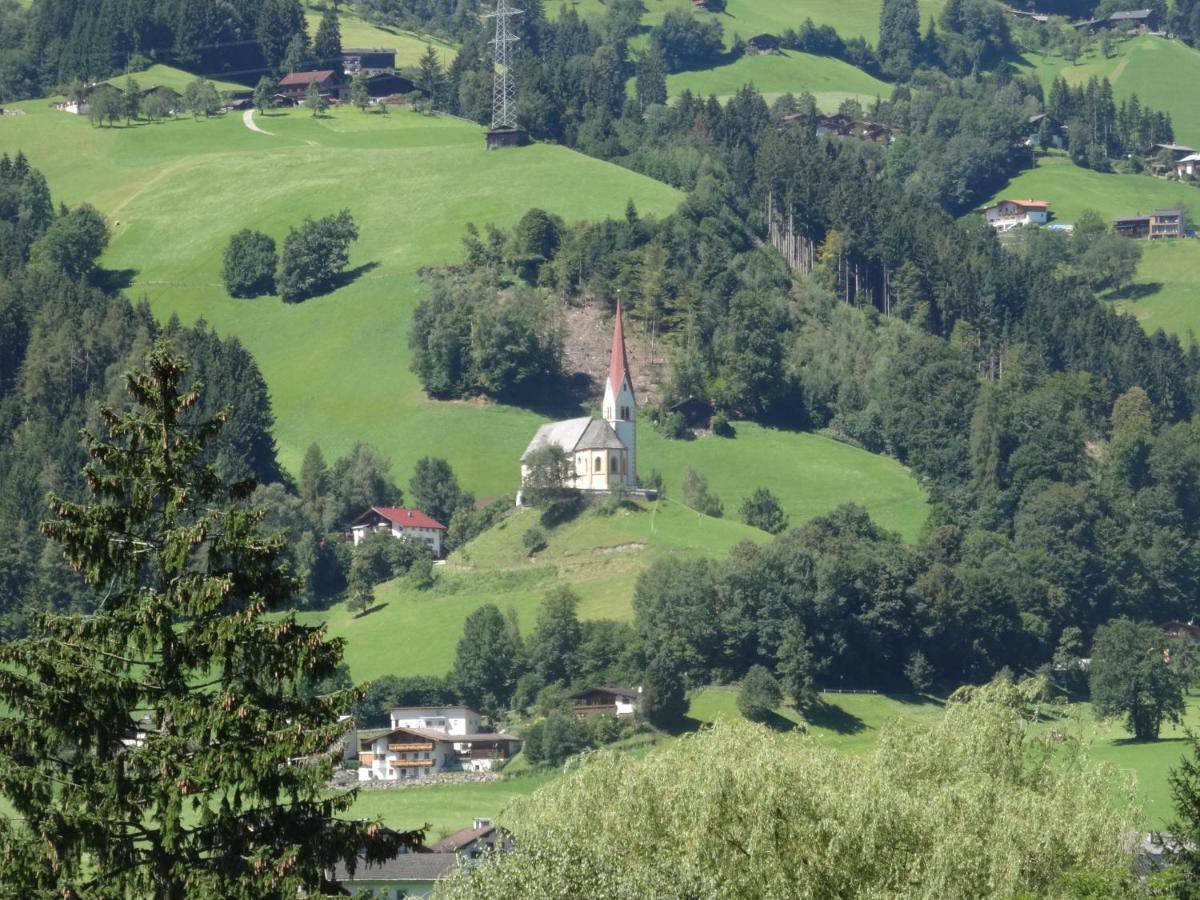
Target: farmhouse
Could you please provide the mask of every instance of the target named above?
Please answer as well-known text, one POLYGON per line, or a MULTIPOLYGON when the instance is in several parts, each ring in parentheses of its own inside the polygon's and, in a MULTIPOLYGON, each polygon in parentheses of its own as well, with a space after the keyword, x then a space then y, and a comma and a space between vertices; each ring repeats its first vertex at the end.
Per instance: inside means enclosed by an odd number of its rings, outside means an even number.
POLYGON ((391 728, 359 733, 359 780, 364 782, 425 779, 442 772, 487 771, 498 761, 506 760, 519 750, 520 738, 502 733, 481 731, 480 713, 467 707, 404 707, 391 710, 391 728))
POLYGON ((1124 216, 1114 219, 1114 231, 1120 235, 1132 238, 1167 239, 1176 239, 1184 237, 1185 217, 1182 209, 1153 210, 1149 215, 1124 216))
POLYGON ((446 527, 417 509, 385 507, 373 507, 357 518, 352 524, 352 533, 355 546, 359 545, 368 533, 380 532, 387 533, 396 539, 420 541, 428 547, 436 558, 441 556, 442 537, 446 527))
POLYGON ((484 853, 497 849, 504 850, 511 849, 511 842, 488 818, 475 818, 471 827, 462 829, 436 842, 430 849, 435 853, 454 853, 465 859, 475 859, 484 853))
POLYGON ((626 716, 636 714, 640 705, 641 689, 626 688, 611 684, 605 684, 594 688, 590 688, 570 695, 573 714, 577 716, 602 715, 626 716))
POLYGON ((777 36, 765 33, 753 36, 746 41, 745 52, 746 56, 779 54, 781 50, 781 41, 777 36))
POLYGON ((377 48, 372 49, 356 48, 345 48, 342 52, 342 58, 343 70, 346 75, 388 73, 394 71, 396 50, 377 48))
POLYGON ((412 80, 398 74, 386 72, 367 75, 366 82, 369 96, 373 98, 390 97, 396 95, 410 93, 416 88, 412 80))
POLYGON ((278 85, 278 93, 284 98, 296 104, 302 103, 306 98, 310 83, 315 82, 322 95, 328 97, 338 97, 340 89, 337 73, 332 70, 313 70, 315 71, 294 72, 281 79, 278 85))
POLYGON ((1131 30, 1153 30, 1157 24, 1157 15, 1153 9, 1140 9, 1112 12, 1107 21, 1111 27, 1119 27, 1131 30))
POLYGON ((625 343, 621 306, 617 304, 610 364, 602 407, 602 418, 586 417, 550 423, 539 428, 521 458, 522 487, 530 486, 531 470, 528 462, 545 447, 555 447, 567 458, 569 465, 566 487, 592 492, 604 492, 636 488, 638 483, 636 464, 636 405, 625 343))
POLYGON ((1004 232, 1020 226, 1036 224, 1045 224, 1049 218, 1049 206, 1047 201, 1035 200, 1010 200, 1006 199, 986 208, 983 213, 988 224, 999 232, 1004 232))
POLYGON ((1030 135, 1025 142, 1025 146, 1032 147, 1037 146, 1040 142, 1043 123, 1048 131, 1051 145, 1061 150, 1066 146, 1067 132, 1067 126, 1045 113, 1039 113, 1029 117, 1030 135))
POLYGON ((335 881, 342 890, 351 896, 365 894, 373 898, 385 898, 389 900, 431 897, 438 882, 449 875, 459 866, 461 860, 458 854, 450 852, 433 852, 423 849, 403 850, 391 859, 369 863, 361 853, 352 875, 341 861, 326 873, 327 880, 335 881))
POLYGON ((1198 164, 1200 161, 1200 151, 1186 155, 1176 162, 1176 172, 1179 177, 1191 177, 1197 175, 1198 164))

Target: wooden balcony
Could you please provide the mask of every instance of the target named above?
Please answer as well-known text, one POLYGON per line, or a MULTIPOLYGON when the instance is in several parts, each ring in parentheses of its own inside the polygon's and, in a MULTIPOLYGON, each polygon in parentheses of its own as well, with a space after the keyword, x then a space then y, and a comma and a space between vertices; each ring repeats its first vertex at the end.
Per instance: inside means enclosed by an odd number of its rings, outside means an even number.
POLYGON ((374 758, 374 754, 369 752, 360 752, 359 757, 359 762, 363 765, 372 765, 374 758))
POLYGON ((417 760, 399 760, 391 761, 390 764, 393 769, 397 769, 419 767, 431 767, 435 764, 436 760, 430 759, 419 759, 417 760))
POLYGON ((414 742, 412 743, 388 743, 388 752, 432 751, 434 748, 434 742, 414 742))

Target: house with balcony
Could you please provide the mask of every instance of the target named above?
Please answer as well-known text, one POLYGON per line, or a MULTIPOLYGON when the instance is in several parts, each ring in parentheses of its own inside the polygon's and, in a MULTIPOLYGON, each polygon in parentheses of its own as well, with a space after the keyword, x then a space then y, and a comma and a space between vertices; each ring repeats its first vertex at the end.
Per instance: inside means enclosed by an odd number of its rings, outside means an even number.
POLYGON ((512 757, 520 748, 521 738, 502 733, 483 730, 480 713, 468 707, 401 707, 391 710, 391 728, 359 732, 359 781, 421 780, 445 772, 488 771, 512 757))
POLYGON ((1178 239, 1185 236, 1186 218, 1183 209, 1157 209, 1146 215, 1140 215, 1119 217, 1113 220, 1114 230, 1119 235, 1137 239, 1144 238, 1153 239, 1178 239))
POLYGON ((641 688, 627 688, 611 684, 605 684, 571 694, 572 706, 572 713, 577 716, 602 715, 627 716, 637 714, 640 705, 641 695, 641 688))
POLYGON ((989 225, 997 231, 1003 233, 1020 226, 1044 224, 1048 222, 1050 214, 1049 205, 1047 201, 1029 199, 1021 200, 1004 199, 984 209, 984 216, 989 225))
POLYGON ((372 507, 353 522, 351 528, 354 545, 360 544, 369 533, 378 532, 386 533, 397 539, 418 541, 424 544, 437 559, 441 557, 442 539, 447 527, 417 509, 385 507, 372 507))

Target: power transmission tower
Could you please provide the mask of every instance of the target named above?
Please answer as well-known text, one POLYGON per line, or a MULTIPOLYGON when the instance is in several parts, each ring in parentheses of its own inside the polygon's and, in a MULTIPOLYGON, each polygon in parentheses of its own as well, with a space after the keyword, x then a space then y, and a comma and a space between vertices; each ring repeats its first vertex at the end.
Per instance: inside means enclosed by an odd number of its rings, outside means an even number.
POLYGON ((485 18, 495 19, 495 37, 489 42, 493 47, 495 65, 493 91, 493 110, 491 127, 487 134, 486 147, 490 149, 519 145, 523 138, 523 133, 517 124, 515 109, 515 87, 512 70, 512 45, 519 41, 511 27, 510 20, 523 12, 509 5, 509 0, 497 0, 495 11, 485 14, 485 18))

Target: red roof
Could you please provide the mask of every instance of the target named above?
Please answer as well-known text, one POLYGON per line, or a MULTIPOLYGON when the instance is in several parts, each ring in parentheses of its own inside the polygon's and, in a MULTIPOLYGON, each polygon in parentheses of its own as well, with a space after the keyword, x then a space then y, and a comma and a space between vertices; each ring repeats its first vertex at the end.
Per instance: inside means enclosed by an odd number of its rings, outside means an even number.
POLYGON ((1027 208, 1046 209, 1049 205, 1048 201, 1044 201, 1028 199, 1029 200, 1014 200, 1000 201, 1003 202, 1008 202, 1020 207, 1027 208))
POLYGON ((630 390, 632 394, 632 380, 629 374, 629 367, 623 330, 622 310, 619 300, 616 308, 615 323, 608 381, 612 387, 614 397, 619 394, 624 380, 629 378, 630 390))
POLYGON ((372 510, 398 526, 445 530, 445 526, 418 510, 406 508, 372 507, 372 510))
POLYGON ((294 72, 281 79, 279 83, 279 87, 307 86, 309 83, 314 81, 321 84, 333 77, 335 73, 333 70, 313 70, 315 71, 298 72, 294 72))

